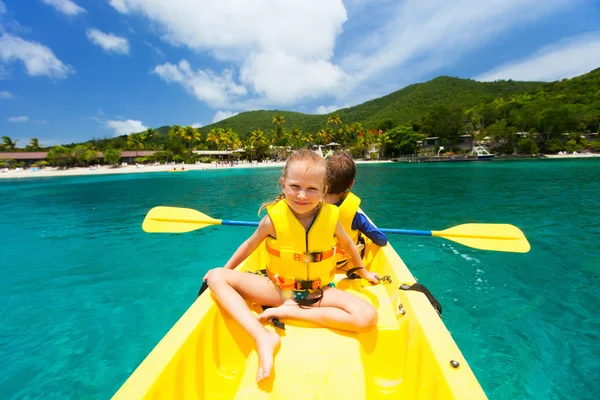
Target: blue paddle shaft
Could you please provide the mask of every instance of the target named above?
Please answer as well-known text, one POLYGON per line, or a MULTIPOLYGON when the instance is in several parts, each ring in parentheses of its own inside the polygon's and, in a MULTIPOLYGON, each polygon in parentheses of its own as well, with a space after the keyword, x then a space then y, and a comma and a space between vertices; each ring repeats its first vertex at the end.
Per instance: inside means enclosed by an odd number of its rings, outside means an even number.
MULTIPOLYGON (((400 234, 408 235, 425 236, 433 236, 431 231, 416 230, 394 229, 387 229, 383 228, 378 230, 385 233, 400 234)), ((259 222, 240 221, 226 220, 222 220, 221 223, 222 225, 243 226, 250 226, 254 227, 259 225, 259 222)))
POLYGON ((381 228, 383 229, 377 228, 382 232, 386 233, 401 234, 407 235, 426 236, 432 236, 432 231, 414 230, 399 229, 381 228))
POLYGON ((221 223, 223 225, 243 226, 257 226, 260 224, 257 222, 242 221, 222 220, 221 223))

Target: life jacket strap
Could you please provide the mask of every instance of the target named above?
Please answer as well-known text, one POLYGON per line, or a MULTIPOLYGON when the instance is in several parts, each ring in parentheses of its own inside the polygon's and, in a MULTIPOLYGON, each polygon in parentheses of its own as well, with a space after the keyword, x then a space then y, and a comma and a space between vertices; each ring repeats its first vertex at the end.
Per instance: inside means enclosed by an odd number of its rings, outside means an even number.
MULTIPOLYGON (((336 246, 328 250, 320 252, 304 253, 293 253, 293 261, 300 261, 305 263, 309 263, 320 262, 332 257, 336 254, 336 246)), ((280 251, 272 248, 267 243, 266 248, 267 252, 277 257, 281 257, 280 251)))
MULTIPOLYGON (((313 281, 305 280, 297 280, 293 278, 289 277, 283 277, 272 273, 267 267, 266 272, 268 277, 282 290, 316 290, 320 289, 322 283, 321 279, 311 280, 313 281)), ((335 269, 332 269, 330 276, 335 275, 335 269)))

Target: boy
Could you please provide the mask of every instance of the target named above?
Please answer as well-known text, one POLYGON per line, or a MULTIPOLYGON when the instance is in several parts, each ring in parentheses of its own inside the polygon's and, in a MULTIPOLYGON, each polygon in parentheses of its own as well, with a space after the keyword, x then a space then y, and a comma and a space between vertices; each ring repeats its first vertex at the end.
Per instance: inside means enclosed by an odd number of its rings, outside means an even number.
MULTIPOLYGON (((339 216, 340 222, 355 244, 357 244, 361 257, 364 256, 364 246, 365 242, 362 235, 368 237, 372 242, 378 246, 385 246, 388 242, 386 235, 379 231, 375 226, 371 224, 367 217, 358 211, 361 200, 350 191, 353 186, 356 173, 356 169, 355 164, 351 156, 346 152, 338 152, 327 159, 327 184, 328 182, 327 202, 335 205, 339 207, 339 216)), ((341 251, 337 256, 337 265, 338 269, 344 270, 350 278, 354 278, 353 269, 348 270, 344 269, 348 263, 348 257, 341 251)))

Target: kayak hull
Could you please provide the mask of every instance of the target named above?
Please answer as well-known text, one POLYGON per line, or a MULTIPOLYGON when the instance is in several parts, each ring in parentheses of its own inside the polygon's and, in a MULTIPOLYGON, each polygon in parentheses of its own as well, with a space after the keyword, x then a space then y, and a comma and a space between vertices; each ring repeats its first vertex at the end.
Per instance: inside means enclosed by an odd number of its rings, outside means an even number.
MULTIPOLYGON (((116 393, 113 399, 248 399, 278 398, 295 399, 321 399, 344 398, 389 399, 486 399, 485 395, 469 366, 437 313, 422 293, 397 289, 403 283, 411 284, 417 282, 392 247, 379 248, 368 242, 364 263, 381 275, 389 275, 393 283, 372 285, 363 280, 349 280, 343 275, 336 275, 337 287, 350 292, 372 303, 378 310, 379 320, 376 328, 364 333, 353 333, 323 328, 309 323, 282 320, 286 325, 285 331, 266 326, 281 336, 281 345, 275 357, 274 372, 266 382, 257 385, 255 378, 258 362, 252 339, 235 321, 216 304, 209 290, 200 296, 116 393)), ((238 268, 251 272, 265 267, 266 253, 264 244, 238 268)), ((249 305, 255 314, 262 312, 259 306, 249 305)))

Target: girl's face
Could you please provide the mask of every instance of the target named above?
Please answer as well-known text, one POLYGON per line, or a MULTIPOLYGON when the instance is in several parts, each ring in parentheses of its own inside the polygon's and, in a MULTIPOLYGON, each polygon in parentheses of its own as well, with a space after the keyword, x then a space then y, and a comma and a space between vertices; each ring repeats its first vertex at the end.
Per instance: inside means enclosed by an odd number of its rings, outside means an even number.
POLYGON ((286 202, 296 216, 307 215, 315 210, 326 193, 325 179, 326 169, 304 161, 296 161, 289 165, 286 178, 281 180, 282 187, 286 202))

